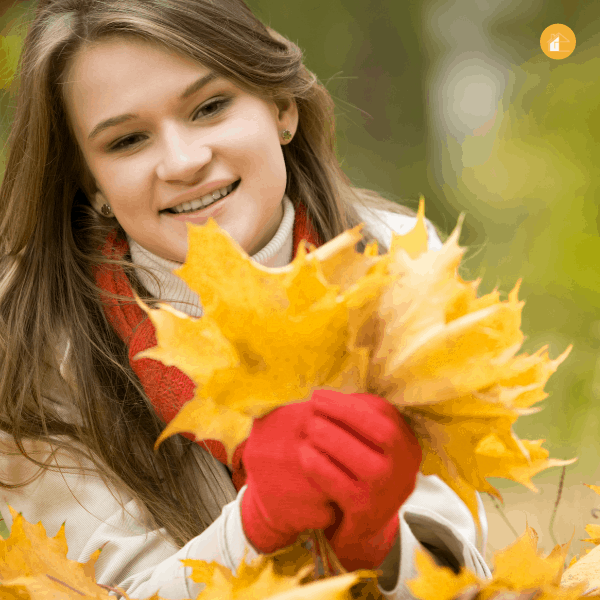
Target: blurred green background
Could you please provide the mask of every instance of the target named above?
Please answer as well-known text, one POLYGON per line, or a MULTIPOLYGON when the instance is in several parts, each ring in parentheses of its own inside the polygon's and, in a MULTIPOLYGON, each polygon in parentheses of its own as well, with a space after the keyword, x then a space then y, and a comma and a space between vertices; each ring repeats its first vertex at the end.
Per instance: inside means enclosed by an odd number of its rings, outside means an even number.
MULTIPOLYGON (((527 338, 524 349, 530 353, 547 343, 554 358, 572 343, 574 350, 545 387, 550 394, 541 413, 520 419, 515 428, 520 437, 547 439, 546 448, 557 458, 581 457, 569 474, 595 484, 599 453, 600 339, 600 239, 599 235, 600 89, 600 2, 533 0, 524 4, 514 0, 381 1, 343 0, 284 2, 277 0, 249 0, 248 4, 263 21, 302 46, 307 64, 333 94, 337 107, 338 153, 344 169, 356 185, 374 189, 391 199, 415 208, 421 193, 426 197, 426 214, 445 235, 452 230, 461 211, 467 213, 460 243, 469 247, 461 272, 466 279, 482 278, 482 293, 497 287, 505 294, 522 278, 520 297, 526 300, 522 328, 527 338), (563 60, 551 60, 540 51, 540 34, 553 23, 568 24, 578 37, 574 54, 563 60)), ((18 57, 24 15, 36 2, 0 2, 0 107, 1 115, 0 144, 3 148, 10 125, 15 84, 10 81, 18 57)), ((553 468, 535 479, 558 478, 558 471, 553 468)))

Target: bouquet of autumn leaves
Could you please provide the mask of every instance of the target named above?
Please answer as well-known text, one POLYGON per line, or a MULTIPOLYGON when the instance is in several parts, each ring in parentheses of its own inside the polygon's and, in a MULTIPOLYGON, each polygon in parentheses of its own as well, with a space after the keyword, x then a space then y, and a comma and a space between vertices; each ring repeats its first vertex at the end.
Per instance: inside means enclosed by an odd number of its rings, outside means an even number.
POLYGON ((196 383, 195 397, 186 404, 158 437, 156 447, 167 437, 180 432, 191 432, 199 439, 218 439, 225 445, 229 462, 236 446, 249 436, 253 421, 280 406, 309 400, 315 388, 329 388, 348 393, 370 393, 384 398, 396 406, 416 434, 423 451, 422 474, 436 474, 460 496, 479 525, 476 490, 502 497, 486 478, 505 477, 537 491, 530 478, 543 469, 573 462, 550 459, 540 440, 520 440, 511 427, 519 416, 540 411, 531 406, 545 397, 544 384, 571 349, 552 361, 544 347, 533 355, 517 354, 524 339, 520 327, 523 302, 517 299, 519 283, 502 302, 497 291, 477 298, 478 281, 464 282, 457 272, 464 250, 458 246, 460 222, 440 251, 429 251, 422 197, 415 227, 404 236, 393 234, 389 252, 379 255, 375 241, 360 254, 355 249, 362 225, 347 231, 316 249, 301 242, 295 259, 286 267, 270 268, 255 263, 212 218, 202 227, 188 225, 189 250, 185 264, 174 272, 199 294, 204 311, 200 318, 191 317, 164 304, 153 311, 137 299, 156 328, 157 346, 136 355, 177 367, 196 383))

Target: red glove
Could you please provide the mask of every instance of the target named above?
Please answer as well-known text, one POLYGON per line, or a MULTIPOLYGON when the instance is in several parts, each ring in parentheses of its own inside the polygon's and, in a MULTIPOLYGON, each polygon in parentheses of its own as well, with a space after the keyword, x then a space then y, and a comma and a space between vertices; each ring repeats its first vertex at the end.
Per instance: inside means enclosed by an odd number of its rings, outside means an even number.
POLYGON ((335 514, 324 492, 307 478, 300 463, 298 449, 306 435, 305 429, 307 418, 311 411, 310 401, 282 406, 261 418, 255 419, 244 449, 242 459, 247 475, 247 487, 242 498, 241 511, 243 528, 247 538, 258 551, 267 554, 294 543, 299 533, 309 529, 324 529, 335 522, 335 514))
POLYGON ((348 394, 327 390, 316 390, 309 403, 314 412, 307 424, 308 439, 298 448, 302 465, 309 476, 337 506, 336 522, 324 532, 342 565, 349 571, 379 566, 392 548, 399 530, 398 510, 414 489, 422 455, 419 443, 397 409, 383 398, 368 394, 348 394))

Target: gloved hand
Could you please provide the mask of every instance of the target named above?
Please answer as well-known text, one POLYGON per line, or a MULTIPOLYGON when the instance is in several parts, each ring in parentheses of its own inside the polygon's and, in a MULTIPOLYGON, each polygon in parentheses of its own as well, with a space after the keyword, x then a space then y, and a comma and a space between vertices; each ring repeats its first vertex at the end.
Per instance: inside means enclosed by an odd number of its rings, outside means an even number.
POLYGON ((310 401, 282 406, 260 418, 254 420, 251 432, 246 442, 242 457, 247 476, 247 487, 242 498, 241 508, 242 524, 246 537, 258 551, 267 554, 294 543, 298 535, 308 529, 324 529, 335 522, 334 512, 324 492, 307 478, 300 463, 298 449, 306 434, 305 429, 307 417, 311 412, 310 401))
POLYGON ((378 567, 391 549, 399 530, 398 510, 414 489, 422 455, 420 446, 415 436, 397 409, 383 398, 368 394, 348 394, 327 390, 316 390, 308 403, 312 411, 307 423, 308 438, 299 447, 301 463, 309 477, 336 504, 336 522, 324 530, 325 534, 342 565, 349 571, 378 567))

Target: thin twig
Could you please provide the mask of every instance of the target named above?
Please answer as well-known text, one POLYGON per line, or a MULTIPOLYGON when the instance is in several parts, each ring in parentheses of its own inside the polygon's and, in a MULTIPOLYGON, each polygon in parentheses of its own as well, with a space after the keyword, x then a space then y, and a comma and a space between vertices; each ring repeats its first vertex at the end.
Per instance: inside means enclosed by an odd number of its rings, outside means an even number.
POLYGON ((549 529, 551 537, 555 546, 557 543, 554 533, 554 522, 557 511, 558 506, 561 498, 563 487, 566 470, 566 466, 567 465, 563 466, 560 480, 558 488, 557 496, 553 510, 550 520, 549 529))
POLYGON ((332 575, 330 571, 329 564, 326 547, 323 542, 324 536, 320 530, 316 530, 316 534, 315 536, 317 544, 318 552, 322 560, 324 572, 324 577, 328 578, 332 575))
POLYGON ((321 558, 319 555, 319 548, 317 540, 317 530, 310 530, 310 537, 307 542, 313 559, 314 568, 314 572, 313 576, 315 581, 321 579, 323 575, 323 563, 321 558))
POLYGON ((82 592, 73 587, 65 582, 54 577, 52 575, 46 574, 47 577, 52 580, 64 586, 81 595, 81 596, 85 596, 85 593, 82 592))
POLYGON ((518 534, 506 516, 503 510, 494 496, 488 493, 488 495, 491 499, 494 505, 509 528, 514 535, 516 540, 519 537, 518 534))
POLYGON ((343 566, 337 557, 333 549, 329 543, 325 535, 323 530, 317 530, 317 535, 322 545, 325 549, 324 555, 326 560, 328 560, 333 570, 333 575, 338 575, 348 573, 348 572, 343 566))

